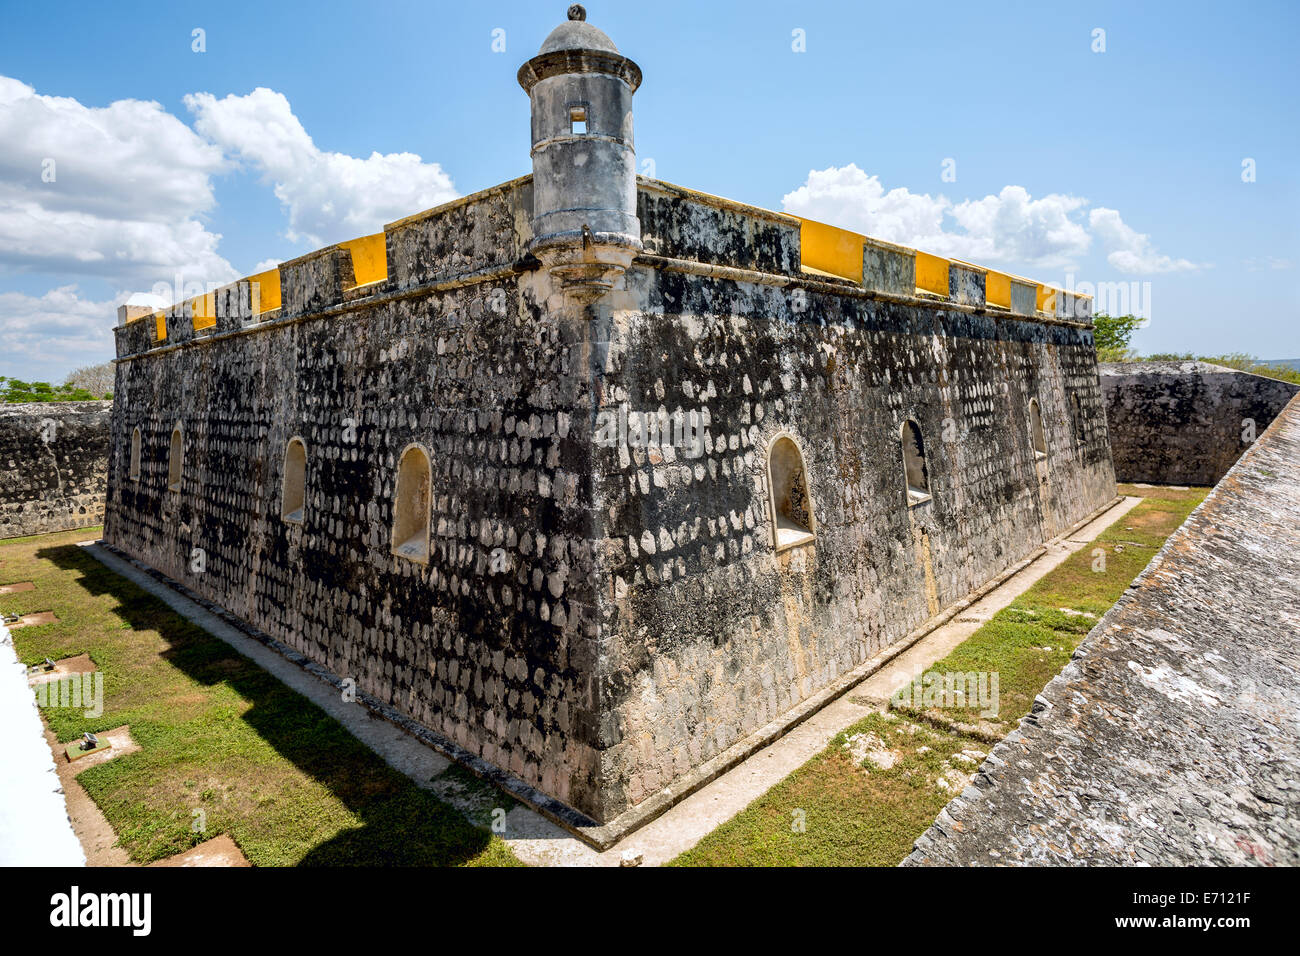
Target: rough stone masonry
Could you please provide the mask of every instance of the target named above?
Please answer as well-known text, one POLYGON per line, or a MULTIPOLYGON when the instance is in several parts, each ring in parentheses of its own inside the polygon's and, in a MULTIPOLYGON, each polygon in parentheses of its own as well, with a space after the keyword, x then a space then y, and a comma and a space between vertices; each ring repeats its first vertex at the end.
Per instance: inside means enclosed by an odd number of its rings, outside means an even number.
POLYGON ((602 825, 633 826, 646 803, 892 644, 1115 497, 1115 487, 1087 301, 1021 280, 636 176, 631 104, 642 74, 577 8, 518 73, 532 106, 533 174, 388 225, 383 233, 324 249, 120 327, 106 541, 335 672, 410 718, 602 825), (816 252, 829 234, 840 261, 816 252))
POLYGON ((1298 392, 1298 385, 1196 360, 1155 362, 1105 363, 1099 366, 1115 470, 1119 481, 1206 486, 1213 486, 1298 392))
POLYGON ((104 513, 110 433, 111 401, 0 405, 0 538, 68 530, 100 524, 104 513))
POLYGON ((916 844, 904 865, 1295 865, 1300 862, 1300 594, 1300 402, 1296 397, 1173 536, 1121 600, 1099 621, 1062 673, 1049 683, 1020 727, 992 750, 972 784, 953 800, 916 844))

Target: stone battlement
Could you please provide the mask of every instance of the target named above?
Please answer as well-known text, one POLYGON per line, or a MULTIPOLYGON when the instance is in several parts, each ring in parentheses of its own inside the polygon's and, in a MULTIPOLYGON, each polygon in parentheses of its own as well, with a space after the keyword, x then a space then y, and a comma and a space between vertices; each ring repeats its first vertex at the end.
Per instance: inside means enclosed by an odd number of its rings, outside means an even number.
MULTIPOLYGON (((347 310, 354 303, 491 281, 539 267, 527 251, 531 240, 532 180, 531 174, 387 224, 383 232, 333 244, 161 310, 121 306, 116 334, 118 359, 226 333, 250 331, 277 322, 347 310)), ((638 210, 644 243, 643 263, 672 266, 668 260, 764 274, 786 286, 793 281, 833 283, 842 294, 855 284, 862 293, 932 307, 1011 315, 1034 321, 1091 324, 1091 297, 854 233, 847 230, 638 176, 638 210)))

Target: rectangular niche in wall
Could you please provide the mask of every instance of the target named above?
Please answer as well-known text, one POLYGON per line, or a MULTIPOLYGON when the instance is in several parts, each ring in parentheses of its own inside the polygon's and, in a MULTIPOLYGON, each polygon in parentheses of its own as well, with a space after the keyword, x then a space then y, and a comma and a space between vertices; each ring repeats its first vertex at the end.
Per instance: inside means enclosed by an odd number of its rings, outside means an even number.
POLYGON ((168 491, 179 491, 181 487, 183 463, 183 431, 179 421, 172 431, 169 445, 168 474, 168 491))
POLYGON ((920 504, 931 499, 928 482, 928 472, 925 455, 924 444, 919 427, 912 420, 904 421, 901 431, 901 438, 906 485, 909 505, 920 504))

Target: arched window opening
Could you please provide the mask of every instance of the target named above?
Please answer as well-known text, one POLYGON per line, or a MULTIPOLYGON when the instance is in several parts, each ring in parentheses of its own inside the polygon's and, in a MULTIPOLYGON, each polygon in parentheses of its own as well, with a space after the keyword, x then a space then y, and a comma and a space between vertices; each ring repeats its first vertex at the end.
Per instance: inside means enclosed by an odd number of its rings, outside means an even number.
POLYGON ((177 422, 171 434, 169 450, 168 481, 168 491, 179 491, 181 487, 183 458, 183 435, 181 423, 177 422))
POLYGON ((391 552, 397 556, 426 564, 429 557, 429 534, 431 495, 431 470, 428 455, 420 446, 412 445, 403 452, 399 465, 395 494, 391 552))
POLYGON ((1047 455, 1047 448, 1039 403, 1037 399, 1031 399, 1029 405, 1031 436, 1036 459, 1044 459, 1047 455))
POLYGON ((140 476, 141 464, 141 455, 142 437, 140 427, 135 427, 133 430, 130 449, 129 468, 129 478, 132 480, 138 480, 140 476))
POLYGON ((796 443, 789 436, 779 436, 770 446, 768 458, 768 472, 775 546, 779 550, 812 542, 814 537, 814 520, 803 457, 796 443))
POLYGON ((921 503, 931 499, 928 482, 928 474, 923 441, 919 427, 912 420, 904 421, 901 431, 902 454, 909 506, 921 503))
POLYGON ((286 522, 299 524, 303 523, 305 499, 306 461, 306 449, 303 440, 295 437, 287 445, 284 458, 282 486, 282 517, 286 522))

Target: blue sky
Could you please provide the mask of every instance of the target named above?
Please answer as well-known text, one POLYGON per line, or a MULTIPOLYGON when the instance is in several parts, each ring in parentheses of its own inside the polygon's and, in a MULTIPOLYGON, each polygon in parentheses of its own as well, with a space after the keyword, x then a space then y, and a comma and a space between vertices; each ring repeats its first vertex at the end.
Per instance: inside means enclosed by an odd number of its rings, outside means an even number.
MULTIPOLYGON (((1293 50, 1300 8, 1293 4, 1103 4, 639 3, 592 0, 587 15, 642 67, 646 80, 635 98, 637 150, 642 170, 670 182, 814 218, 1055 283, 1123 284, 1132 306, 1152 316, 1134 343, 1144 351, 1248 352, 1267 358, 1300 357, 1300 84, 1293 50), (1246 159, 1254 160, 1255 181, 1242 182, 1246 159)), ((110 358, 114 304, 159 283, 221 281, 323 244, 378 230, 386 221, 529 172, 527 100, 515 72, 565 14, 566 3, 6 4, 0 50, 0 185, 0 374, 60 380, 72 367, 110 358), (55 181, 41 180, 44 160, 55 160, 55 181), (195 28, 203 29, 206 52, 193 52, 195 28), (493 49, 497 29, 504 30, 504 53, 493 49)))

